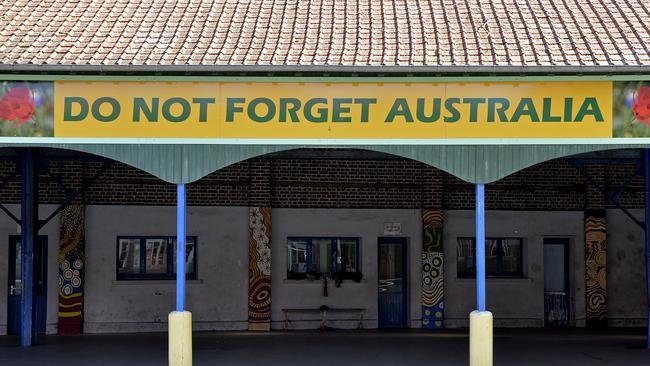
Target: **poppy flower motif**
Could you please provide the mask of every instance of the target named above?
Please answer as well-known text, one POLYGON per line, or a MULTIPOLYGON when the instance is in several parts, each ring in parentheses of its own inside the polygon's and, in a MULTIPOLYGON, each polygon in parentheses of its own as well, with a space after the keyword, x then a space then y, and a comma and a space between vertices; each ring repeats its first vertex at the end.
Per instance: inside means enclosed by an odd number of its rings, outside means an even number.
POLYGON ((31 118, 34 112, 34 94, 25 86, 16 86, 8 91, 0 100, 0 119, 7 121, 15 121, 14 129, 31 118))
POLYGON ((641 86, 636 92, 633 98, 632 103, 632 109, 635 117, 638 121, 650 126, 650 86, 641 86))

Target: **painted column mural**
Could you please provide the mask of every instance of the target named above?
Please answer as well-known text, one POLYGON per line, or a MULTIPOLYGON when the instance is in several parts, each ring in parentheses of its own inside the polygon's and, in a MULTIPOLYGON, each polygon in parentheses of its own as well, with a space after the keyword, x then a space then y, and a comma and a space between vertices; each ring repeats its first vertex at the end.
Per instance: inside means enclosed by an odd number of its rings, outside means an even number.
POLYGON ((61 211, 59 253, 58 259, 59 273, 58 332, 60 334, 82 334, 83 316, 83 301, 84 267, 85 262, 84 253, 85 240, 84 205, 72 205, 66 207, 61 211))
POLYGON ((271 216, 271 207, 250 207, 249 234, 249 287, 248 310, 248 318, 249 330, 269 331, 271 327, 271 216))
POLYGON ((585 254, 586 294, 586 325, 589 327, 600 327, 607 326, 607 292, 606 259, 607 238, 606 231, 607 222, 604 210, 591 210, 585 212, 585 254))
POLYGON ((428 329, 434 329, 443 328, 444 324, 444 303, 443 299, 444 289, 443 267, 444 261, 442 232, 443 214, 441 210, 429 209, 422 210, 423 230, 422 273, 422 327, 428 329))

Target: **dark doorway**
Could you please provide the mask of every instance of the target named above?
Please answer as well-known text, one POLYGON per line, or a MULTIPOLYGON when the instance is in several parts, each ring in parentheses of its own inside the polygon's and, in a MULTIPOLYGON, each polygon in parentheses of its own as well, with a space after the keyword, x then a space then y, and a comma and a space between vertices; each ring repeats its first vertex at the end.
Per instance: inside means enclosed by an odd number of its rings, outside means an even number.
POLYGON ((378 241, 378 312, 379 328, 407 328, 407 323, 407 243, 406 238, 401 238, 381 237, 378 241))
POLYGON ((545 327, 568 327, 570 318, 569 264, 569 238, 544 238, 544 282, 545 290, 544 294, 545 308, 545 327))
MULTIPOLYGON (((21 324, 21 297, 23 288, 21 277, 21 235, 13 235, 9 236, 8 287, 8 305, 7 334, 20 334, 21 324)), ((46 315, 47 273, 47 236, 38 236, 34 246, 34 281, 33 288, 34 300, 33 304, 35 313, 34 326, 35 332, 40 333, 45 333, 46 327, 46 315)))

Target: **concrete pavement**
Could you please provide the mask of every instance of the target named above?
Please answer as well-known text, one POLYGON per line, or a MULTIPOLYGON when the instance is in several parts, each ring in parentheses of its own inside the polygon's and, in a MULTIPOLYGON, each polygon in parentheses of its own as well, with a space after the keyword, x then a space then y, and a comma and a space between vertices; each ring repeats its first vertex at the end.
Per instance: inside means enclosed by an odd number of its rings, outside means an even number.
MULTIPOLYGON (((399 366, 468 365, 468 345, 467 330, 432 332, 414 330, 389 332, 371 331, 304 331, 261 333, 224 333, 210 332, 194 333, 194 365, 245 366, 273 365, 292 366, 341 366, 354 365, 399 366)), ((552 365, 556 366, 607 365, 650 365, 650 351, 645 349, 644 329, 612 329, 601 331, 589 331, 582 329, 571 329, 562 331, 538 329, 497 330, 495 337, 495 365, 552 365)), ((39 344, 30 349, 19 348, 17 337, 0 337, 0 365, 44 366, 61 365, 115 366, 120 365, 167 365, 167 341, 165 332, 141 334, 121 334, 70 336, 65 337, 49 336, 39 338, 39 344)))

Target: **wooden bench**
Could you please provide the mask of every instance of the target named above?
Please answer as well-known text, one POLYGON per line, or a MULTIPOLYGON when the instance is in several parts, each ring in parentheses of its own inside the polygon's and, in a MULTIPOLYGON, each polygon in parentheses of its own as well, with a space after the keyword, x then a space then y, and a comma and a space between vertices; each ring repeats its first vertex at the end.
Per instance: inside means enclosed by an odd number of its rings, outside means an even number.
POLYGON ((357 313, 359 317, 358 322, 358 329, 363 329, 363 322, 365 311, 367 309, 357 308, 285 308, 282 309, 284 320, 283 329, 287 330, 290 322, 289 317, 289 313, 313 313, 317 312, 320 313, 321 319, 321 324, 320 329, 326 329, 327 317, 327 313, 357 313))

